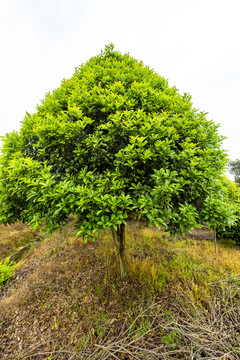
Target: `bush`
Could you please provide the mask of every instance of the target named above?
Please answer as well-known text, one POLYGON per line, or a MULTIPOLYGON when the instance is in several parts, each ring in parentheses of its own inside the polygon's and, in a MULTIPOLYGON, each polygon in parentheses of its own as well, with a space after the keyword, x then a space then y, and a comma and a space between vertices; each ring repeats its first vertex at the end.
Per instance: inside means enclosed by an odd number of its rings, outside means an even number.
POLYGON ((221 239, 235 240, 238 246, 239 244, 240 246, 240 210, 237 215, 237 220, 235 224, 231 226, 228 226, 224 228, 221 228, 217 229, 217 237, 221 239))
POLYGON ((221 239, 235 240, 238 245, 240 245, 240 189, 236 183, 231 181, 225 175, 221 180, 221 184, 226 194, 228 199, 229 205, 233 205, 235 208, 235 212, 236 220, 235 222, 232 226, 220 227, 217 228, 217 237, 221 239))

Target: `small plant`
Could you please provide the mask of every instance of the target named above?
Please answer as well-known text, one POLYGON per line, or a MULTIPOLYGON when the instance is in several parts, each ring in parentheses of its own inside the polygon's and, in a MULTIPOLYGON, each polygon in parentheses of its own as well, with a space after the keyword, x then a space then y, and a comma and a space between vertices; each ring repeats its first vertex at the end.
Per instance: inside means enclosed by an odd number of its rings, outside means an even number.
POLYGON ((8 259, 4 261, 0 261, 0 285, 13 275, 14 270, 14 266, 9 260, 9 258, 6 258, 8 259))
POLYGON ((140 338, 144 336, 149 332, 151 327, 151 322, 149 321, 145 321, 147 322, 144 322, 138 326, 135 326, 134 328, 135 323, 130 329, 130 330, 132 334, 132 338, 135 340, 140 338))
POLYGON ((177 348, 176 347, 180 342, 181 335, 180 335, 178 331, 174 330, 171 330, 167 335, 162 337, 162 343, 169 347, 173 349, 177 348))

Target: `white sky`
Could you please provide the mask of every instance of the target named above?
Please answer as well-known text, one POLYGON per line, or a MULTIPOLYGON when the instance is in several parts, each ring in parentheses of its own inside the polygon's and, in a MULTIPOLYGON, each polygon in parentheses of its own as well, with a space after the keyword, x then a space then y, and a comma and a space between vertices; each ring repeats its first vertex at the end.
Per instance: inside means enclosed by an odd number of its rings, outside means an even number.
POLYGON ((84 0, 0 0, 0 103, 1 107, 0 124, 0 135, 19 129, 26 111, 35 112, 36 105, 44 98, 46 92, 51 91, 59 86, 62 79, 71 77, 75 67, 87 61, 91 56, 95 56, 108 44, 113 42, 116 49, 123 53, 127 52, 144 63, 169 80, 169 84, 178 88, 181 93, 186 92, 191 94, 194 106, 198 109, 209 113, 208 118, 220 124, 219 133, 229 138, 224 141, 224 147, 233 161, 240 156, 240 0, 84 0))

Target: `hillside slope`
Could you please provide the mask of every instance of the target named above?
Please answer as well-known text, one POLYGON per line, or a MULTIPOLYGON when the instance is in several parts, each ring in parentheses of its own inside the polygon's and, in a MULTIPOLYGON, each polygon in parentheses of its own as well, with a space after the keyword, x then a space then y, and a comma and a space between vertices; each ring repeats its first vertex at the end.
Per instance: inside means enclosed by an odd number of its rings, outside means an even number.
MULTIPOLYGON (((1 287, 0 318, 0 359, 7 359, 156 359, 240 359, 240 295, 239 291, 240 279, 239 249, 225 245, 219 245, 219 262, 215 258, 213 242, 205 240, 170 238, 167 234, 139 223, 129 223, 127 229, 127 250, 129 270, 128 280, 120 282, 118 264, 109 231, 102 233, 97 241, 85 244, 81 239, 77 239, 73 220, 62 232, 43 237, 42 242, 36 242, 36 235, 26 228, 22 228, 28 236, 28 241, 33 243, 16 267, 15 275, 1 287)), ((4 229, 0 226, 0 246, 7 244, 13 228, 4 229)), ((21 237, 21 225, 17 226, 18 236, 21 237)))

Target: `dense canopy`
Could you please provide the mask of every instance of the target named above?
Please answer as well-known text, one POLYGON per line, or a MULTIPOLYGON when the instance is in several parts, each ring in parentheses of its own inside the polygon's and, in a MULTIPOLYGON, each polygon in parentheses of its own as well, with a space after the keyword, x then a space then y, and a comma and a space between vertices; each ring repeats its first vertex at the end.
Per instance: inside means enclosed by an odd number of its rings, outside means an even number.
POLYGON ((128 54, 121 55, 109 44, 101 54, 92 58, 86 63, 77 68, 69 80, 63 80, 60 87, 46 95, 34 114, 27 114, 18 133, 14 132, 6 135, 2 151, 1 166, 1 199, 0 221, 6 224, 20 220, 39 226, 43 225, 52 231, 66 224, 71 213, 78 217, 77 226, 81 229, 80 234, 91 237, 97 236, 98 230, 111 227, 116 230, 130 218, 136 217, 144 219, 159 226, 164 226, 172 232, 190 229, 206 220, 206 205, 217 193, 216 181, 222 174, 226 161, 226 154, 221 148, 222 139, 217 132, 218 126, 206 119, 205 114, 193 108, 190 95, 181 95, 175 87, 169 87, 168 81, 128 54))

